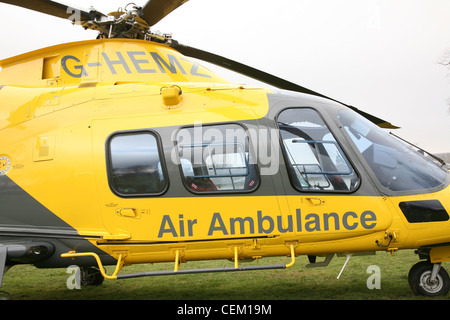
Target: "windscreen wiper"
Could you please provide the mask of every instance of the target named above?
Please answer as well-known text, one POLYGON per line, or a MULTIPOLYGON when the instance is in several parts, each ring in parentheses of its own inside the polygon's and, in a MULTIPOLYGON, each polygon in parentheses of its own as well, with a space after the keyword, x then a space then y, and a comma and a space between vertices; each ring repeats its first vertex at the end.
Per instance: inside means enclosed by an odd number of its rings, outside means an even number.
POLYGON ((402 141, 416 148, 421 152, 426 154, 432 158, 437 161, 441 164, 441 167, 444 167, 446 164, 446 162, 442 159, 431 153, 419 147, 404 139, 398 136, 391 132, 388 132, 392 135, 402 141))

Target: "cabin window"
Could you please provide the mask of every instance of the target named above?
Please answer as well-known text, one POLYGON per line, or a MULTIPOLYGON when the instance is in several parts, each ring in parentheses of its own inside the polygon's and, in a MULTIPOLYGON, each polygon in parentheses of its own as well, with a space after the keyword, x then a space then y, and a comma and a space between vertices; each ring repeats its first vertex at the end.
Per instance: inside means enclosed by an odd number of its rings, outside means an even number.
POLYGON ((356 189, 359 184, 359 179, 353 168, 331 132, 323 120, 317 112, 310 108, 293 108, 284 110, 279 114, 278 121, 283 148, 291 181, 295 188, 302 191, 313 191, 350 192, 356 189))
POLYGON ((131 133, 117 134, 111 137, 108 144, 109 152, 110 164, 110 184, 113 190, 120 196, 136 196, 157 195, 164 192, 168 184, 167 176, 163 164, 161 152, 157 136, 149 132, 140 132, 138 133, 131 133))
POLYGON ((232 124, 200 127, 199 126, 181 129, 176 136, 177 147, 179 158, 179 163, 185 185, 189 190, 196 193, 237 192, 249 192, 256 189, 259 181, 256 169, 250 149, 249 140, 246 131, 240 125, 232 124))

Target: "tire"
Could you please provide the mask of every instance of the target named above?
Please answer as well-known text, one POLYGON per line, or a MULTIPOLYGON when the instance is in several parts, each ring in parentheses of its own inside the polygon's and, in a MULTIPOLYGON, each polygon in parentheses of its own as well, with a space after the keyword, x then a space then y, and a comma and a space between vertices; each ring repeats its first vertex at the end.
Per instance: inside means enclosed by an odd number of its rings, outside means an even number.
POLYGON ((410 286, 412 290, 416 295, 420 295, 430 297, 444 296, 449 292, 450 286, 450 279, 448 274, 442 266, 437 274, 436 281, 433 283, 430 282, 433 266, 432 262, 422 261, 413 266, 410 270, 408 277, 408 281, 410 286))
POLYGON ((89 267, 85 268, 82 268, 81 273, 81 284, 85 286, 89 285, 90 286, 98 286, 102 284, 104 280, 104 278, 101 273, 99 269, 96 267, 89 267))

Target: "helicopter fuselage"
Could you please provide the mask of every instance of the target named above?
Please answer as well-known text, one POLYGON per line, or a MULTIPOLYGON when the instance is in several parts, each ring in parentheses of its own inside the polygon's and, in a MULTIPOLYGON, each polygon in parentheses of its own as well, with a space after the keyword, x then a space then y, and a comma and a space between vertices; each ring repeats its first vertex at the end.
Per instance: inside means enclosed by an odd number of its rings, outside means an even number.
POLYGON ((329 100, 298 93, 280 92, 230 83, 167 46, 140 40, 104 39, 55 46, 2 61, 0 78, 0 243, 24 247, 6 256, 6 265, 32 263, 39 267, 64 267, 75 264, 85 266, 97 264, 92 257, 60 256, 71 252, 96 254, 104 264, 116 264, 119 257, 125 264, 218 259, 258 259, 264 257, 297 255, 324 256, 336 253, 353 254, 364 252, 417 249, 438 262, 450 260, 450 192, 448 172, 407 148, 403 149, 358 118, 346 107, 329 100))

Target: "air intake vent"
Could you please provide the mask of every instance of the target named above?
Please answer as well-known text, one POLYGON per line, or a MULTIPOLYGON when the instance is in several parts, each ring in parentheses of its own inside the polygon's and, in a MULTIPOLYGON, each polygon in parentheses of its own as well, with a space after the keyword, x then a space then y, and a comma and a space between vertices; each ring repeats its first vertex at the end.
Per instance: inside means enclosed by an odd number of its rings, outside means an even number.
POLYGON ((445 221, 449 221, 449 216, 445 209, 442 205, 438 200, 427 200, 423 201, 413 201, 403 202, 399 203, 399 206, 409 223, 413 223, 430 222, 445 221))

